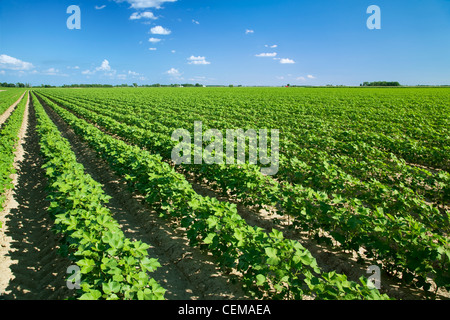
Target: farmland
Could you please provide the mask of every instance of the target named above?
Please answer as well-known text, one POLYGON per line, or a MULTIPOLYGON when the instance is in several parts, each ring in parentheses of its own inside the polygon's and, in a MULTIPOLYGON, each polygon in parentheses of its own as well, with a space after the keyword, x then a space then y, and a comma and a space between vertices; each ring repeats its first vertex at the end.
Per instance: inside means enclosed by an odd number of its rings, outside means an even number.
MULTIPOLYGON (((450 287, 450 90, 446 88, 144 88, 73 89, 8 89, 0 93, 0 164, 1 245, 0 289, 7 298, 146 299, 273 299, 290 300, 313 299, 448 299, 450 287), (272 176, 260 172, 267 165, 260 163, 174 163, 172 152, 179 142, 172 139, 173 132, 179 128, 194 133, 196 122, 201 122, 203 132, 213 128, 224 136, 229 129, 279 131, 278 171, 272 176), (79 273, 69 281, 81 282, 71 291, 66 284, 68 266, 75 266, 79 273), (370 281, 367 268, 378 266, 381 287, 377 289, 370 281)), ((248 161, 251 147, 244 150, 248 161)))

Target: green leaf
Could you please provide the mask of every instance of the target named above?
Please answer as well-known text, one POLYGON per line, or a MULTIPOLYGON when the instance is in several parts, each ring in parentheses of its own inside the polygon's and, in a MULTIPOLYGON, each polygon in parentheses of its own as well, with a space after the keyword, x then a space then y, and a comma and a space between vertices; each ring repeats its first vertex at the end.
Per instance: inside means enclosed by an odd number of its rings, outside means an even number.
POLYGON ((98 300, 100 299, 102 295, 100 291, 96 290, 92 290, 87 293, 84 294, 78 299, 83 300, 98 300))
POLYGON ((257 279, 256 284, 258 286, 262 286, 266 281, 266 277, 264 275, 260 274, 259 273, 256 277, 256 281, 257 279))
POLYGON ((95 266, 95 261, 91 259, 83 259, 79 261, 78 260, 77 265, 81 268, 80 271, 83 274, 87 274, 93 270, 95 266))
POLYGON ((102 288, 105 294, 110 295, 113 293, 116 293, 120 291, 120 283, 114 281, 110 281, 110 282, 102 284, 102 288))
POLYGON ((150 272, 154 272, 157 268, 161 267, 161 265, 158 261, 158 260, 153 258, 149 259, 150 258, 144 258, 141 262, 141 266, 150 272))
POLYGON ((217 236, 216 233, 209 233, 205 239, 204 238, 204 243, 207 244, 212 244, 216 236, 217 236))

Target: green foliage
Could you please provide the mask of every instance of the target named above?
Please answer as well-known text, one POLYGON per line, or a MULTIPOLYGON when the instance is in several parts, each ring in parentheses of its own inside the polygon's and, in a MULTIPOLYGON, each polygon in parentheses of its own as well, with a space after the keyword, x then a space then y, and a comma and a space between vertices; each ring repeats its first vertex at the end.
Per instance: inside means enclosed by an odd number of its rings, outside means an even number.
POLYGON ((148 258, 148 245, 139 241, 132 242, 124 236, 117 221, 114 220, 105 205, 110 198, 103 193, 101 185, 84 172, 84 167, 78 163, 68 141, 61 136, 57 128, 48 117, 38 100, 33 94, 33 104, 35 108, 38 122, 37 130, 40 137, 41 152, 46 162, 43 167, 46 171, 50 204, 49 213, 55 220, 54 231, 61 235, 62 242, 61 251, 78 265, 81 271, 81 289, 79 293, 79 299, 100 299, 115 300, 119 299, 160 300, 164 299, 165 290, 153 279, 149 278, 149 273, 154 272, 160 265, 157 260, 148 258))
MULTIPOLYGON (((15 173, 14 164, 15 155, 14 153, 16 149, 19 138, 18 135, 22 124, 27 101, 27 97, 23 95, 22 99, 8 119, 0 127, 0 203, 0 212, 3 208, 5 199, 6 201, 5 193, 13 187, 11 175, 15 173)), ((11 98, 6 100, 6 104, 2 101, 0 104, 0 112, 3 105, 8 107, 18 100, 22 96, 23 92, 22 90, 19 94, 16 90, 15 93, 11 98)))
MULTIPOLYGON (((284 299, 301 299, 306 295, 321 299, 332 295, 339 299, 351 298, 358 299, 367 299, 375 297, 379 299, 387 299, 388 297, 363 285, 348 281, 340 275, 336 278, 325 277, 311 253, 298 242, 285 239, 281 232, 274 230, 269 235, 260 228, 250 226, 239 216, 235 205, 221 202, 213 198, 199 196, 182 175, 174 171, 170 165, 162 161, 161 156, 152 154, 136 146, 132 146, 113 138, 44 97, 44 101, 56 111, 72 128, 79 135, 109 163, 112 169, 124 177, 133 188, 144 194, 148 202, 164 216, 168 218, 177 218, 185 229, 191 246, 199 246, 209 251, 216 257, 218 262, 225 270, 235 268, 242 273, 245 287, 251 295, 261 298, 284 299)), ((108 243, 114 240, 108 237, 108 243)))
MULTIPOLYGON (((189 101, 190 95, 183 99, 170 95, 146 96, 145 100, 139 96, 120 97, 113 95, 108 100, 102 92, 97 97, 95 92, 76 98, 52 92, 52 98, 80 116, 132 144, 160 155, 164 160, 169 161, 174 144, 170 136, 175 128, 190 128, 200 112, 205 127, 230 128, 236 127, 263 126, 283 129, 280 169, 275 179, 261 175, 259 165, 182 165, 180 168, 210 182, 212 187, 225 194, 231 194, 244 204, 259 207, 278 207, 278 213, 292 217, 294 227, 308 232, 320 242, 331 244, 337 241, 342 250, 364 251, 364 259, 372 260, 374 264, 381 260, 387 272, 404 274, 403 280, 426 290, 430 284, 422 280, 431 275, 443 287, 448 287, 450 259, 442 251, 449 250, 450 214, 443 207, 449 204, 450 176, 449 171, 450 147, 445 137, 450 124, 447 95, 445 89, 433 90, 413 89, 392 94, 392 90, 361 94, 344 90, 334 91, 327 88, 327 97, 302 91, 301 100, 296 100, 295 92, 284 100, 276 95, 255 98, 250 94, 232 103, 237 108, 224 108, 234 96, 208 91, 214 99, 208 99, 209 107, 200 100, 206 98, 195 96, 195 105, 189 101), (408 164, 407 161, 443 169, 436 173, 408 164), (302 121, 292 126, 291 109, 298 113, 302 121), (273 110, 258 105, 268 105, 273 99, 280 102, 272 104, 273 110), (379 101, 389 104, 389 108, 379 108, 379 101), (152 100, 152 105, 145 106, 147 98, 152 100), (416 106, 418 98, 425 107, 416 106), (380 115, 387 121, 379 121, 380 115)), ((170 202, 165 202, 163 209, 175 212, 170 202)), ((126 176, 131 181, 136 181, 137 176, 134 171, 126 176)), ((155 202, 159 199, 160 193, 150 195, 155 202)), ((163 190, 169 197, 172 189, 163 190)), ((145 184, 140 190, 145 191, 145 184)))

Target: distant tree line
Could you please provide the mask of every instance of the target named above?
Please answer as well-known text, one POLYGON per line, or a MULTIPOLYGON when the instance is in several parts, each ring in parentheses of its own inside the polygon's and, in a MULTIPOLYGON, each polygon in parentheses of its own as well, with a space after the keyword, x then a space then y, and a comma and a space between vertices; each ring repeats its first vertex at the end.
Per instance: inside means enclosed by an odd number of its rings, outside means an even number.
POLYGON ((402 85, 398 82, 391 82, 383 81, 380 81, 376 82, 365 82, 360 86, 367 87, 375 86, 380 87, 395 87, 400 86, 402 85))
POLYGON ((156 83, 158 84, 144 85, 139 86, 142 87, 203 87, 203 85, 198 83, 194 84, 187 83, 183 84, 162 84, 156 83))
POLYGON ((5 87, 13 88, 11 87, 26 88, 24 87, 28 88, 31 87, 31 84, 27 83, 23 84, 25 83, 15 83, 17 84, 12 83, 8 83, 4 82, 5 83, 0 83, 0 87, 4 87, 7 88, 5 87))
MULTIPOLYGON (((153 84, 149 84, 139 85, 136 83, 131 84, 133 85, 125 84, 116 85, 104 84, 78 84, 64 85, 61 87, 68 88, 75 88, 73 87, 82 88, 101 88, 122 87, 203 87, 203 85, 198 83, 194 84, 187 83, 185 84, 158 84, 160 83, 153 84)), ((52 87, 50 86, 46 86, 42 85, 42 87, 52 87)))

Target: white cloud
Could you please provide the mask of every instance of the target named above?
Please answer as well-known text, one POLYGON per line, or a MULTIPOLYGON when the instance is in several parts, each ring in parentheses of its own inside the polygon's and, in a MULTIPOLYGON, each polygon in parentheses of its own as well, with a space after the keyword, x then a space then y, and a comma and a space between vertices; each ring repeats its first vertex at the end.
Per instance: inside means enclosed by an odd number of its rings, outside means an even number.
POLYGON ((254 32, 254 30, 247 29, 245 33, 248 34, 253 34, 254 32))
POLYGON ((195 24, 199 25, 200 24, 199 21, 197 21, 193 19, 192 22, 195 24))
POLYGON ((54 68, 50 68, 46 70, 42 73, 44 74, 49 75, 57 75, 59 72, 59 70, 54 68))
POLYGON ((84 75, 93 75, 97 73, 98 72, 103 72, 103 75, 110 76, 108 77, 113 77, 116 75, 117 71, 111 68, 109 61, 106 59, 104 59, 99 67, 97 67, 93 70, 87 70, 80 72, 84 75))
POLYGON ((101 10, 105 8, 106 6, 107 5, 97 6, 96 4, 95 9, 97 10, 101 10))
POLYGON ((189 64, 200 65, 207 65, 211 64, 210 62, 206 61, 206 58, 201 56, 195 57, 196 56, 192 56, 187 59, 188 61, 189 59, 189 64))
POLYGON ((101 66, 96 68, 96 71, 111 71, 111 68, 108 60, 105 59, 102 63, 101 66))
POLYGON ((255 55, 257 57, 276 57, 277 55, 277 53, 275 52, 273 53, 263 53, 255 55))
POLYGON ((131 4, 131 7, 136 9, 155 8, 160 9, 162 4, 163 4, 167 2, 175 2, 178 0, 114 0, 115 2, 120 3, 125 1, 131 4))
POLYGON ((178 69, 172 68, 166 72, 164 73, 167 74, 172 78, 174 78, 178 80, 182 80, 184 78, 180 77, 182 76, 182 74, 178 69))
POLYGON ((179 70, 174 68, 171 68, 170 70, 166 72, 167 74, 172 75, 180 75, 179 70))
POLYGON ((140 74, 136 72, 129 70, 128 73, 129 75, 134 76, 140 76, 140 74))
POLYGON ((176 50, 172 50, 171 53, 174 53, 172 54, 176 53, 176 50))
POLYGON ((161 39, 155 38, 152 37, 151 39, 150 37, 148 41, 152 43, 157 43, 161 41, 161 39))
POLYGON ((171 31, 168 29, 164 28, 161 26, 156 26, 152 28, 151 28, 150 32, 153 34, 162 35, 167 35, 171 34, 171 31))
POLYGON ((306 81, 306 78, 304 77, 297 77, 296 80, 302 81, 306 81))
POLYGON ((139 13, 137 12, 133 13, 130 17, 130 20, 149 19, 150 19, 154 20, 159 19, 151 12, 146 11, 148 12, 143 12, 139 13))
POLYGON ((0 74, 3 75, 5 75, 6 72, 4 70, 0 70, 0 74))
POLYGON ((21 70, 21 71, 33 69, 34 67, 32 63, 26 62, 23 61, 13 57, 3 54, 1 55, 0 56, 0 69, 17 70, 21 70))
POLYGON ((151 51, 156 51, 157 49, 158 48, 154 48, 152 47, 148 49, 151 51))
MULTIPOLYGON (((60 73, 62 72, 58 69, 52 67, 52 68, 47 69, 42 71, 38 71, 34 70, 29 73, 32 74, 39 74, 49 76, 60 76, 67 77, 70 75, 62 73, 60 73)), ((24 71, 19 71, 22 72, 24 71)))
POLYGON ((291 59, 285 58, 281 59, 280 58, 280 63, 283 64, 295 64, 295 61, 291 59))
POLYGON ((265 45, 266 48, 276 48, 279 46, 277 45, 265 45))
POLYGON ((73 66, 75 67, 68 66, 67 69, 72 69, 77 70, 81 68, 78 66, 73 66))
POLYGON ((307 75, 307 78, 311 79, 315 79, 316 78, 312 75, 307 75))

